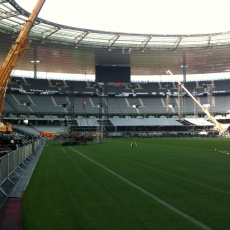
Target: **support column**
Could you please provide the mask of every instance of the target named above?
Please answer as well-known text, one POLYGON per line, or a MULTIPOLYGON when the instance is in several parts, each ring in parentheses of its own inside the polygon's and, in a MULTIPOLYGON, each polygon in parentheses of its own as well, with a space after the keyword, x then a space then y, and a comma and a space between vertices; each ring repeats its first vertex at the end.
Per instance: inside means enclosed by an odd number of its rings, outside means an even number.
POLYGON ((183 100, 182 102, 183 98, 183 92, 182 88, 180 84, 178 84, 177 88, 178 86, 178 116, 179 118, 183 118, 183 100))
MULTIPOLYGON (((198 117, 197 106, 197 104, 194 100, 194 117, 198 117)), ((195 88, 194 91, 194 97, 197 101, 198 97, 197 99, 197 92, 195 88)))
POLYGON ((74 103, 74 81, 70 82, 70 87, 68 88, 70 88, 69 92, 70 90, 69 97, 70 99, 68 107, 68 112, 70 113, 71 119, 75 120, 73 119, 75 118, 74 103))
POLYGON ((213 89, 214 85, 212 84, 208 84, 207 87, 208 87, 207 90, 207 97, 208 95, 207 101, 210 106, 209 108, 209 112, 213 115, 213 104, 214 106, 213 99, 213 89))
POLYGON ((37 66, 38 62, 37 55, 37 48, 35 45, 34 50, 34 79, 37 79, 37 66))
POLYGON ((186 57, 184 53, 183 56, 183 67, 182 65, 183 71, 183 82, 186 83, 186 70, 187 66, 186 61, 186 57))

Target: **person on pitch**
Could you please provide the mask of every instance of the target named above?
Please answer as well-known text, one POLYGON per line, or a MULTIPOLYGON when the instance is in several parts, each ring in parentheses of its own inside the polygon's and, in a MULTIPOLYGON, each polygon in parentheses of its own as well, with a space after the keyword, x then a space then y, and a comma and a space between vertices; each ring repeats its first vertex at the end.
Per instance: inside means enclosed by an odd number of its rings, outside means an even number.
POLYGON ((131 146, 129 147, 133 147, 135 143, 136 147, 137 147, 137 145, 133 137, 132 139, 131 146))
POLYGON ((133 147, 134 143, 134 139, 132 139, 131 146, 129 147, 133 147))

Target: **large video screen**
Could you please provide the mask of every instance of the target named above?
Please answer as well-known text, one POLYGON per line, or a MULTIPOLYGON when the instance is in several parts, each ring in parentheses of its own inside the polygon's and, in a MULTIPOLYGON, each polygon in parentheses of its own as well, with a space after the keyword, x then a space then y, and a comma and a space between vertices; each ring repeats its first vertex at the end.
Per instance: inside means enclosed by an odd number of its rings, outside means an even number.
POLYGON ((105 82, 109 83, 110 82, 115 82, 130 83, 131 76, 131 72, 130 67, 116 66, 108 66, 96 65, 95 68, 95 78, 96 82, 105 82))

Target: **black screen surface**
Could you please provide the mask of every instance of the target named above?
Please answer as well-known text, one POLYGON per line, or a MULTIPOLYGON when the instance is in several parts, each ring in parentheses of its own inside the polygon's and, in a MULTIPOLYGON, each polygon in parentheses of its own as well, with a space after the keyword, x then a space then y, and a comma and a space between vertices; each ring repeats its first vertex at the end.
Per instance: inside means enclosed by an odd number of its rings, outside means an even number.
POLYGON ((112 66, 104 66, 98 65, 96 66, 95 67, 95 73, 96 82, 118 82, 129 83, 130 81, 130 75, 131 75, 130 71, 130 67, 112 66))

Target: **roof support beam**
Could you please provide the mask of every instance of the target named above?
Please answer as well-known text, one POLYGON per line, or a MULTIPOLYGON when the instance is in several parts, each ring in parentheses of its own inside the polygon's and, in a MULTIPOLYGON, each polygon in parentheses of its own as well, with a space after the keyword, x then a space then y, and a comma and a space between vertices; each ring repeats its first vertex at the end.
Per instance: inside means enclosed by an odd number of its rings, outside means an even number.
POLYGON ((120 36, 121 35, 115 35, 114 37, 109 40, 109 44, 108 47, 109 51, 111 51, 111 47, 117 40, 120 36))
POLYGON ((62 28, 59 27, 54 27, 50 29, 43 32, 42 35, 42 40, 44 43, 44 40, 56 32, 62 28))
POLYGON ((142 51, 143 53, 146 46, 149 42, 151 40, 152 36, 150 36, 146 38, 142 43, 142 51))
POLYGON ((211 35, 209 35, 207 40, 208 42, 208 48, 207 48, 209 51, 211 39, 211 35))
POLYGON ((0 0, 0 4, 9 2, 11 0, 0 0))
POLYGON ((15 34, 16 33, 17 33, 22 30, 24 24, 17 24, 13 26, 12 27, 12 28, 15 34))
POLYGON ((8 12, 6 11, 0 10, 0 20, 6 19, 11 17, 15 17, 16 16, 20 14, 16 11, 12 11, 8 12))
POLYGON ((75 48, 77 48, 77 45, 90 33, 88 32, 84 32, 79 35, 75 37, 75 48))
MULTIPOLYGON (((12 34, 13 36, 18 33, 22 30, 25 23, 18 23, 10 27, 13 29, 13 33, 12 34)), ((31 28, 34 26, 39 24, 39 22, 35 21, 33 25, 32 24, 31 28)), ((11 20, 10 18, 9 20, 11 20)))
POLYGON ((178 38, 175 43, 174 53, 175 52, 177 52, 177 49, 180 43, 183 38, 183 36, 182 36, 178 37, 178 38))

